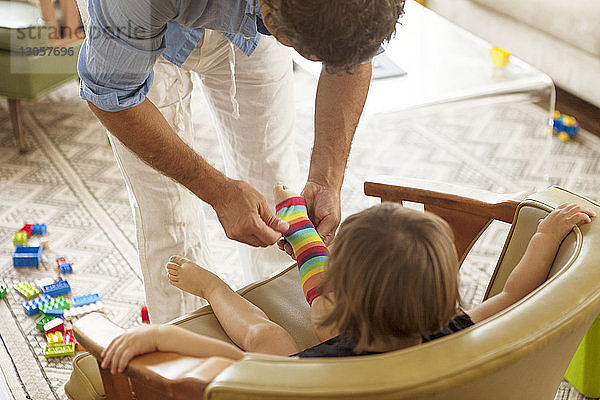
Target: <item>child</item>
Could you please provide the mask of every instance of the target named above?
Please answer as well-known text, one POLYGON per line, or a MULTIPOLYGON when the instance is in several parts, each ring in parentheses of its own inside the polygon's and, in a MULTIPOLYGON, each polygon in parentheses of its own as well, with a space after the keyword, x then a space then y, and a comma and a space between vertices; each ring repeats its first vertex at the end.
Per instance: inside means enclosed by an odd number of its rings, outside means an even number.
POLYGON ((458 289, 458 264, 451 231, 446 222, 435 215, 407 209, 393 203, 385 203, 352 215, 344 221, 333 244, 330 257, 308 218, 304 200, 278 184, 275 188, 275 199, 279 202, 277 215, 291 225, 284 236, 291 245, 298 262, 303 290, 311 307, 311 317, 315 333, 322 343, 298 353, 297 345, 287 331, 273 322, 258 308, 240 296, 214 274, 185 259, 173 255, 166 266, 171 284, 183 290, 207 299, 224 330, 237 346, 191 332, 176 326, 153 325, 132 330, 114 339, 103 353, 102 368, 110 368, 111 373, 122 372, 133 356, 156 351, 174 352, 197 357, 223 356, 233 360, 241 359, 247 352, 304 357, 365 355, 397 350, 453 333, 481 321, 515 303, 543 283, 561 242, 574 226, 590 222, 595 212, 575 204, 562 204, 540 221, 523 257, 508 278, 503 292, 465 312, 461 310, 458 289))

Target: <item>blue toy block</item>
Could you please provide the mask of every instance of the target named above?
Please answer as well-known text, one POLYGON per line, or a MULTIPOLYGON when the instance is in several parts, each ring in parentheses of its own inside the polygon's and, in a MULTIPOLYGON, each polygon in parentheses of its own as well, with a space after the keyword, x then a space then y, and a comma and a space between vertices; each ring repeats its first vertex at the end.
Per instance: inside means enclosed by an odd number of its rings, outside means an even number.
POLYGON ((75 307, 82 306, 94 303, 101 300, 100 296, 97 292, 92 294, 83 295, 81 296, 77 296, 72 298, 73 304, 75 307))
POLYGON ((60 273, 64 274, 68 273, 72 273, 72 266, 70 263, 66 262, 61 262, 59 265, 60 273))
POLYGON ((31 228, 31 234, 36 235, 42 235, 46 233, 47 229, 47 228, 46 224, 33 224, 31 228))
POLYGON ((16 246, 13 255, 13 267, 39 267, 41 260, 42 250, 42 246, 16 246))
POLYGON ((30 316, 38 313, 41 306, 42 306, 48 303, 52 300, 52 297, 46 294, 43 294, 38 297, 32 300, 23 303, 23 307, 26 314, 30 316))
POLYGON ((55 308, 51 309, 48 309, 44 310, 44 315, 52 317, 64 319, 64 310, 59 308, 55 308))
POLYGON ((42 292, 49 295, 54 297, 60 295, 65 294, 70 292, 71 290, 69 283, 65 280, 61 280, 52 284, 41 287, 42 292))

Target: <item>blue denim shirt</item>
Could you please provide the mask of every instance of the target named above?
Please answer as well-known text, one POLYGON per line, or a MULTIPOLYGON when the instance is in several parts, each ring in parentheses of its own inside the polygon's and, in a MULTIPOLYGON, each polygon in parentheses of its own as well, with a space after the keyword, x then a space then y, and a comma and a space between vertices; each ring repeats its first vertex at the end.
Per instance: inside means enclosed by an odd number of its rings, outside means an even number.
POLYGON ((81 79, 80 96, 106 111, 117 111, 133 107, 143 102, 152 84, 154 63, 161 54, 169 61, 179 66, 183 64, 200 40, 205 28, 221 32, 246 55, 250 56, 258 44, 261 34, 257 32, 256 15, 260 16, 256 0, 89 0, 88 7, 87 35, 80 52, 78 62, 78 72, 81 79))

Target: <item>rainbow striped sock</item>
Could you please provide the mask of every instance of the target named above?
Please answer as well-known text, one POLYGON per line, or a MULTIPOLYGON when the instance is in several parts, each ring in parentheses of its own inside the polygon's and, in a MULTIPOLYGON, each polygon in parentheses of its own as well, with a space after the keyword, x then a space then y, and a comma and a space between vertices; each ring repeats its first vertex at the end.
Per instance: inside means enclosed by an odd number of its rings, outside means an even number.
POLYGON ((285 200, 276 206, 276 216, 282 219, 289 223, 290 229, 283 234, 287 242, 292 246, 298 265, 302 288, 308 303, 312 305, 313 300, 320 295, 318 288, 323 274, 327 268, 329 251, 324 244, 311 221, 309 220, 305 201, 302 197, 296 196, 285 200))

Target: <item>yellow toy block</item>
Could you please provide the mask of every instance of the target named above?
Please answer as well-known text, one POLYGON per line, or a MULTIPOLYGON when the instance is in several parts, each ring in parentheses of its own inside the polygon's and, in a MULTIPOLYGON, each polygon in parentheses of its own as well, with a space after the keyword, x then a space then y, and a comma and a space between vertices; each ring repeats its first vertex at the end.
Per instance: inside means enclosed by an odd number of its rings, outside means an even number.
POLYGON ((507 51, 497 47, 494 47, 488 51, 494 64, 499 67, 505 67, 509 62, 510 55, 511 53, 507 51))
POLYGON ((59 331, 58 332, 48 333, 46 336, 46 340, 47 338, 48 345, 53 345, 60 344, 64 343, 64 340, 63 333, 59 331))

